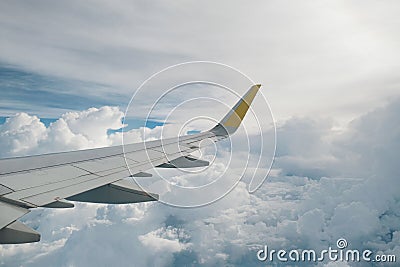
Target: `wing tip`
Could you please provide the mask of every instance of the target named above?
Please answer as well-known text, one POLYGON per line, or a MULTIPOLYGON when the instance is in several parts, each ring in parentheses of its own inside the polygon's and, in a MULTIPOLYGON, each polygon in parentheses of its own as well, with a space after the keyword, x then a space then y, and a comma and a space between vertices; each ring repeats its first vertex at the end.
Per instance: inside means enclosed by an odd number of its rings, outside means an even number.
POLYGON ((240 98, 240 99, 218 124, 212 129, 210 131, 219 136, 224 136, 233 134, 239 127, 245 116, 259 89, 261 88, 262 84, 258 83, 260 84, 255 84, 251 86, 244 96, 240 98))

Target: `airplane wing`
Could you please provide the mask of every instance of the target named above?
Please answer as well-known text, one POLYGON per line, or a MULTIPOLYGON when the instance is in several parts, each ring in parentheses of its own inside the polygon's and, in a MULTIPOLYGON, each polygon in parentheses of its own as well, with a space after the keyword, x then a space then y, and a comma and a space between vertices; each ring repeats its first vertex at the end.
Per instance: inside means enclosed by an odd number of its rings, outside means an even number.
POLYGON ((174 168, 186 168, 204 166, 208 165, 208 162, 193 158, 190 154, 198 149, 201 141, 205 139, 216 141, 223 139, 237 130, 261 85, 253 85, 224 118, 215 127, 208 131, 196 134, 126 145, 33 156, 2 159, 0 161, 0 244, 36 242, 40 240, 40 234, 17 220, 34 208, 40 207, 53 208, 69 208, 75 206, 71 201, 118 204, 133 203, 158 200, 158 195, 153 193, 145 192, 131 182, 122 179, 131 176, 151 176, 144 171, 155 167, 174 168))

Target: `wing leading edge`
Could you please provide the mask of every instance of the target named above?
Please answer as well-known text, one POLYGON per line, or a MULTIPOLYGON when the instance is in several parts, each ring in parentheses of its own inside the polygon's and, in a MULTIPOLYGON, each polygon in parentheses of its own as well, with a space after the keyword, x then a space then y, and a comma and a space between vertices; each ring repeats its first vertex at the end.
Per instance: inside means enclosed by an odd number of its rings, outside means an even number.
POLYGON ((29 209, 40 207, 53 208, 67 208, 75 206, 70 201, 118 204, 133 203, 158 200, 158 195, 153 193, 145 192, 130 182, 122 180, 130 176, 149 176, 145 171, 154 167, 167 168, 188 168, 208 165, 208 162, 194 158, 190 154, 198 149, 201 141, 205 139, 216 141, 223 139, 232 134, 238 129, 261 85, 252 86, 223 119, 213 129, 201 133, 173 138, 119 146, 50 154, 4 159, 0 159, 0 244, 36 242, 40 240, 40 234, 17 220, 30 211, 29 209))

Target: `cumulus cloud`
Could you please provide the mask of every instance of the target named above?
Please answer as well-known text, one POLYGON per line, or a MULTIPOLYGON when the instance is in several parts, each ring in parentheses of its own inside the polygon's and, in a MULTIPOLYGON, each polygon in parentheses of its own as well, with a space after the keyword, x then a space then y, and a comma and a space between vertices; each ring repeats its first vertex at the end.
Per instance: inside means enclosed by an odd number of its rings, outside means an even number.
MULTIPOLYGON (((3 148, 0 153, 0 157, 18 156, 22 156, 35 154, 101 147, 112 145, 121 144, 121 139, 118 133, 108 134, 108 130, 115 130, 125 127, 122 123, 123 112, 117 107, 104 106, 100 108, 93 108, 80 112, 69 112, 64 114, 57 120, 46 127, 37 116, 32 116, 25 113, 18 113, 11 117, 7 118, 4 124, 0 126, 0 144, 3 148)), ((138 139, 132 131, 131 134, 126 135, 131 139, 138 139)))
POLYGON ((14 117, 8 118, 4 124, 0 126, 0 144, 2 148, 1 150, 2 156, 24 154, 28 153, 32 148, 37 147, 39 142, 45 138, 46 138, 46 128, 42 122, 35 116, 30 116, 25 113, 17 113, 14 117))
MULTIPOLYGON (((329 246, 335 247, 337 239, 343 237, 347 239, 350 248, 369 249, 377 253, 395 254, 400 257, 400 234, 399 171, 396 165, 399 150, 400 130, 399 112, 400 100, 394 100, 386 106, 364 115, 350 123, 346 129, 338 132, 330 121, 306 118, 294 118, 280 124, 278 131, 278 152, 273 174, 255 194, 249 194, 245 182, 239 182, 235 189, 220 201, 201 208, 191 209, 174 208, 158 203, 144 203, 129 205, 78 204, 74 210, 35 210, 22 219, 42 233, 42 241, 36 244, 18 245, 7 245, 0 248, 1 262, 6 265, 15 266, 23 265, 38 266, 47 265, 76 266, 105 265, 117 262, 124 265, 133 263, 138 266, 177 266, 181 265, 226 266, 253 266, 259 264, 255 253, 263 244, 275 249, 325 249, 329 246)), ((84 140, 82 147, 113 143, 112 134, 107 136, 107 128, 122 127, 117 109, 105 108, 85 111, 63 116, 54 124, 63 122, 72 134, 84 140), (99 132, 87 128, 89 123, 98 127, 99 132)), ((2 136, 19 136, 21 141, 10 148, 10 154, 37 150, 44 142, 67 145, 72 143, 50 140, 52 126, 43 128, 37 118, 21 114, 6 122, 1 129, 2 136), (40 135, 27 132, 32 126, 40 135)), ((353 266, 358 264, 323 262, 319 266, 353 266)), ((141 139, 141 135, 136 132, 135 138, 141 139)), ((70 134, 59 138, 68 139, 70 134)), ((161 129, 153 129, 156 134, 161 129)))
POLYGON ((180 252, 188 247, 188 244, 182 243, 180 239, 188 238, 181 229, 173 228, 170 226, 166 228, 164 227, 148 233, 147 234, 138 236, 139 241, 147 248, 157 254, 172 253, 180 252))

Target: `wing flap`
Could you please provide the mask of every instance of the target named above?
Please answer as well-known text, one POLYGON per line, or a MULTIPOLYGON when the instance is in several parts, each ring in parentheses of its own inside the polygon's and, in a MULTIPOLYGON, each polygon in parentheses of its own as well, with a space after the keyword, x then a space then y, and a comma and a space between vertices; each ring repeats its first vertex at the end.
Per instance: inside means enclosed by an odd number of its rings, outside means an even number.
POLYGON ((99 174, 103 173, 103 172, 116 170, 121 169, 126 169, 126 164, 125 160, 123 156, 113 156, 115 157, 110 157, 102 159, 97 159, 73 164, 74 167, 84 170, 90 173, 99 174))
POLYGON ((4 197, 17 201, 23 201, 36 206, 43 206, 61 199, 67 198, 74 195, 111 183, 130 176, 131 172, 136 173, 150 169, 158 165, 168 161, 165 156, 159 158, 147 160, 140 163, 127 159, 130 169, 123 167, 117 169, 105 170, 101 172, 82 175, 77 177, 43 185, 13 192, 9 194, 4 195, 4 197))
POLYGON ((0 202, 0 229, 1 229, 15 221, 24 215, 29 212, 29 210, 24 208, 23 208, 3 202, 0 202))
POLYGON ((43 206, 58 200, 61 199, 67 198, 70 196, 93 189, 101 185, 107 184, 128 176, 129 172, 126 170, 124 171, 115 173, 101 177, 97 175, 88 175, 84 177, 84 180, 80 179, 73 184, 69 184, 64 187, 58 187, 54 189, 47 191, 24 197, 21 199, 27 202, 33 204, 37 206, 43 206))
POLYGON ((44 186, 54 185, 55 187, 59 183, 66 180, 71 180, 84 175, 90 174, 90 172, 75 167, 71 165, 67 165, 65 166, 55 167, 44 169, 33 170, 28 172, 22 173, 17 173, 5 176, 0 178, 0 183, 5 186, 15 191, 26 190, 32 189, 44 186))

